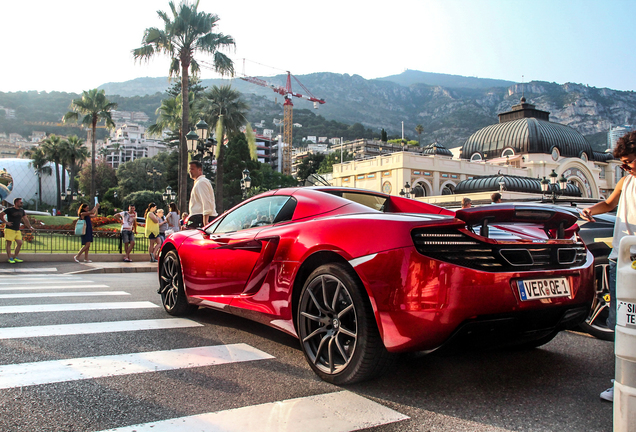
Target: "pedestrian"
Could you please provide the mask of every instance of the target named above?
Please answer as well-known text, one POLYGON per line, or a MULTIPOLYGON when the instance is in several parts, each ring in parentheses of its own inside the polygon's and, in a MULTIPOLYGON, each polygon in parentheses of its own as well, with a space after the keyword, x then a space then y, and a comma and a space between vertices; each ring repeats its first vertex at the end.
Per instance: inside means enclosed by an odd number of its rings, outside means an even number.
POLYGON ((85 233, 81 237, 81 241, 82 247, 78 253, 74 257, 75 262, 80 262, 78 258, 84 253, 84 263, 92 263, 88 256, 91 245, 93 241, 93 232, 91 218, 92 216, 96 215, 99 207, 99 203, 96 203, 92 210, 88 211, 88 204, 81 204, 78 210, 78 218, 85 221, 86 228, 85 233))
POLYGON ((185 212, 183 212, 181 216, 181 218, 179 222, 180 226, 181 231, 182 230, 186 229, 186 225, 189 214, 185 212))
POLYGON ((149 241, 149 246, 148 250, 150 257, 150 262, 158 262, 155 258, 155 253, 158 246, 159 238, 159 221, 155 213, 157 207, 155 203, 151 202, 148 206, 145 212, 145 236, 149 241))
MULTIPOLYGON (((179 211, 176 206, 177 205, 173 202, 168 205, 170 210, 167 216, 168 224, 168 233, 170 230, 174 233, 180 230, 180 220, 179 211)), ((170 233, 166 235, 170 235, 170 233)))
POLYGON ((164 210, 162 209, 158 209, 156 213, 157 218, 159 222, 159 237, 158 235, 159 241, 159 246, 161 246, 165 240, 166 236, 166 232, 168 228, 168 222, 165 216, 164 215, 164 210))
MULTIPOLYGON (((608 329, 614 329, 616 324, 616 263, 620 241, 624 236, 636 234, 636 130, 628 133, 619 139, 614 150, 614 157, 622 162, 621 168, 627 174, 619 180, 614 190, 606 200, 595 204, 587 209, 582 210, 581 215, 586 221, 595 222, 593 215, 601 214, 617 209, 612 243, 613 247, 609 256, 609 279, 610 303, 607 324, 608 329)), ((613 386, 599 394, 602 400, 613 401, 614 391, 613 386)), ((632 247, 631 252, 632 260, 636 259, 636 249, 632 247)))
POLYGON ((34 231, 23 208, 23 202, 22 198, 14 198, 13 207, 9 207, 0 212, 0 222, 6 224, 5 229, 6 250, 8 258, 8 262, 12 264, 17 263, 23 263, 22 259, 18 258, 23 241, 19 225, 24 224, 29 230, 34 231), (16 242, 16 245, 13 257, 11 256, 12 242, 16 242), (6 222, 4 216, 6 215, 7 217, 6 222))
POLYGON ((462 209, 472 208, 472 201, 470 198, 466 197, 465 196, 462 200, 462 209))
POLYGON ((190 216, 186 227, 190 229, 206 226, 211 217, 217 216, 215 205, 214 191, 210 181, 203 175, 202 164, 199 160, 194 160, 189 163, 188 172, 194 183, 191 193, 189 205, 189 212, 190 216))
POLYGON ((491 204, 495 204, 502 203, 502 197, 501 193, 497 192, 491 195, 491 204))
POLYGON ((122 224, 121 231, 121 237, 124 248, 125 256, 123 259, 124 262, 132 262, 130 255, 134 248, 135 242, 135 234, 137 233, 136 226, 137 226, 136 222, 137 214, 135 210, 135 205, 131 204, 128 207, 128 211, 123 211, 114 215, 114 217, 120 220, 122 224))

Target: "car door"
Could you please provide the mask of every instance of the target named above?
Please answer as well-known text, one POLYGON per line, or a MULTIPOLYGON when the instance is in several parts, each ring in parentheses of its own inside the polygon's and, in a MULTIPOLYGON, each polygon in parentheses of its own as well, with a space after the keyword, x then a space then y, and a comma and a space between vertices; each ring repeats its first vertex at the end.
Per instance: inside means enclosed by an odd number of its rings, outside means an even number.
POLYGON ((258 233, 272 226, 290 196, 267 196, 247 203, 229 213, 219 221, 207 228, 201 237, 192 238, 193 247, 183 248, 180 252, 184 269, 184 280, 188 291, 188 295, 217 302, 229 303, 231 297, 242 293, 255 265, 266 248, 263 242, 255 239, 258 233), (228 296, 225 300, 220 296, 228 296))

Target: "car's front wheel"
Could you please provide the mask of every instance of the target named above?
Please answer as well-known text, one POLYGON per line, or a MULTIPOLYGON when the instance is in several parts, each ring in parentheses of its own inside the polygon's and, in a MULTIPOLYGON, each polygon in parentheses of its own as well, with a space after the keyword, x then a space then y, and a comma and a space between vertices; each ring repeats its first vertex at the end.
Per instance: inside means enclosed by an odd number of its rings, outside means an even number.
POLYGON ((159 290, 164 308, 169 314, 177 316, 181 315, 185 315, 194 311, 199 307, 192 305, 187 302, 187 298, 184 289, 182 274, 179 257, 174 250, 167 253, 161 264, 160 275, 160 286, 159 290))
POLYGON ((349 384, 365 380, 382 373, 388 369, 394 357, 386 349, 381 339, 369 300, 364 289, 353 271, 339 264, 327 264, 316 269, 307 279, 301 293, 297 313, 298 332, 303 352, 312 369, 324 380, 336 384, 349 384))
POLYGON ((580 326, 582 330, 599 339, 610 341, 614 341, 614 331, 607 327, 606 321, 609 313, 610 302, 609 285, 609 261, 607 257, 595 257, 595 294, 590 312, 587 318, 580 326))

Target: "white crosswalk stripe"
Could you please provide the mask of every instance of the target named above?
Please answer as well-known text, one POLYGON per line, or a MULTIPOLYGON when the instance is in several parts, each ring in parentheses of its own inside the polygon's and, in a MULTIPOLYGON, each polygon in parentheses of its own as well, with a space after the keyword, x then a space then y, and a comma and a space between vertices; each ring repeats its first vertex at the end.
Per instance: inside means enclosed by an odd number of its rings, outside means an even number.
MULTIPOLYGON (((26 268, 22 268, 4 269, 0 269, 0 273, 52 273, 57 271, 57 268, 53 267, 45 268, 26 268)), ((22 266, 24 264, 18 264, 22 266)))
POLYGON ((298 398, 216 412, 172 419, 113 429, 108 432, 146 432, 214 431, 233 432, 256 431, 263 432, 296 431, 311 432, 345 432, 363 429, 401 421, 410 418, 400 413, 349 391, 338 392, 298 398))
POLYGON ((97 310, 124 309, 133 309, 156 308, 161 307, 149 301, 139 301, 137 302, 113 302, 91 303, 50 304, 27 305, 7 306, 0 306, 0 314, 21 313, 46 312, 78 311, 97 310))
POLYGON ((201 327, 204 325, 191 320, 180 318, 167 318, 163 319, 134 320, 105 322, 81 323, 69 324, 0 328, 0 340, 5 339, 12 339, 53 336, 94 334, 146 330, 167 329, 193 327, 201 327))
POLYGON ((108 285, 100 284, 86 285, 84 282, 80 283, 75 282, 71 283, 62 285, 43 285, 31 284, 23 286, 19 286, 17 285, 9 287, 4 286, 0 286, 0 291, 6 291, 29 290, 41 290, 64 289, 81 289, 104 288, 108 288, 108 285))
POLYGON ((190 368, 256 360, 272 359, 271 355, 245 344, 237 344, 212 346, 105 356, 80 358, 7 365, 0 366, 0 389, 20 387, 95 378, 163 371, 186 368, 190 368))
MULTIPOLYGON (((188 430, 235 432, 253 430, 264 432, 297 430, 305 432, 332 431, 348 432, 403 421, 407 416, 349 391, 339 391, 332 393, 322 394, 184 417, 167 419, 115 429, 111 431, 168 432, 188 430)), ((174 370, 216 366, 226 364, 275 359, 272 355, 244 343, 229 344, 105 355, 94 352, 85 357, 0 365, 0 389, 12 389, 86 380, 174 370)), ((22 342, 21 339, 73 336, 90 339, 92 335, 144 331, 162 331, 206 326, 192 320, 179 318, 146 319, 114 321, 99 321, 101 311, 156 309, 162 307, 151 301, 91 302, 55 304, 0 305, 0 314, 22 314, 46 312, 95 311, 91 316, 93 322, 14 327, 0 327, 0 340, 18 340, 18 344, 35 344, 36 340, 22 342)), ((130 296, 126 291, 108 291, 109 286, 76 276, 31 274, 3 276, 0 282, 0 300, 29 299, 36 303, 38 299, 55 298, 85 298, 105 296, 130 296)), ((113 313, 104 316, 113 319, 113 313)))
POLYGON ((7 294, 0 294, 0 299, 34 298, 68 297, 81 297, 88 296, 86 297, 101 296, 127 296, 131 294, 123 291, 102 291, 100 292, 57 292, 53 293, 49 292, 45 293, 29 293, 7 294))

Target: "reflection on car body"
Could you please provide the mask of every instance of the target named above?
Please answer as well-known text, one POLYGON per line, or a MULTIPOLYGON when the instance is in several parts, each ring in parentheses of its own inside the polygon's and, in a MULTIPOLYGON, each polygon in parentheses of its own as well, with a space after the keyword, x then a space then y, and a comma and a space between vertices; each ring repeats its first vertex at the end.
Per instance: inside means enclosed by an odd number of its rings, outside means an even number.
POLYGON ((174 233, 162 246, 159 270, 159 290, 165 311, 176 316, 190 312, 203 305, 261 322, 296 336, 311 368, 323 379, 340 385, 368 379, 386 370, 397 352, 434 349, 448 343, 468 343, 537 346, 549 342, 560 330, 578 325, 586 316, 594 295, 592 258, 578 234, 575 215, 561 209, 538 209, 503 204, 454 212, 414 200, 351 188, 314 187, 279 189, 253 197, 220 216, 203 229, 174 233), (540 298, 523 292, 524 282, 545 281, 560 289, 543 291, 540 298))

